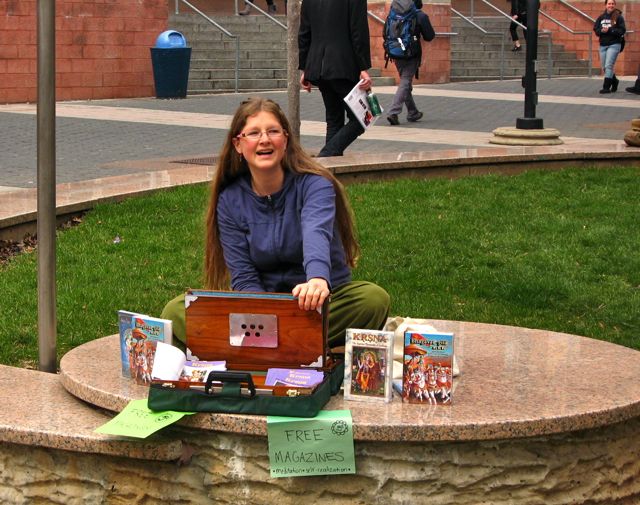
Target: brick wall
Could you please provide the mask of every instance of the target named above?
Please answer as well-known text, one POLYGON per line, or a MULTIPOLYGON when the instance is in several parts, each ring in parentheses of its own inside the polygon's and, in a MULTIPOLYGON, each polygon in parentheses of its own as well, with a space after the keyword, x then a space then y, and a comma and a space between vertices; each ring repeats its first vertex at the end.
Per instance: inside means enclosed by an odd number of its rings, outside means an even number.
MULTIPOLYGON (((168 0, 56 0, 56 100, 114 98, 148 96, 154 95, 153 80, 149 48, 154 45, 157 35, 167 28, 168 0)), ((7 0, 0 3, 0 103, 34 102, 37 98, 37 0, 7 0)))
MULTIPOLYGON (((445 36, 437 37, 431 42, 422 41, 423 53, 422 63, 419 72, 420 78, 413 83, 442 83, 449 82, 450 74, 450 37, 445 36)), ((382 45, 382 24, 369 17, 369 25, 371 40, 371 47, 372 67, 381 69, 384 76, 394 77, 398 81, 397 70, 391 61, 385 70, 384 51, 382 45)), ((425 2, 422 10, 428 15, 435 32, 451 32, 451 24, 450 5, 446 3, 429 3, 425 2)), ((368 10, 385 20, 390 7, 391 1, 375 3, 368 2, 368 10)))
MULTIPOLYGON (((640 3, 623 2, 619 1, 618 6, 623 13, 627 29, 637 32, 626 35, 626 43, 624 51, 619 56, 615 66, 616 75, 637 75, 640 59, 640 23, 636 20, 640 19, 640 3)), ((599 41, 593 30, 593 22, 579 15, 558 2, 546 0, 541 3, 541 10, 574 31, 589 32, 592 36, 592 58, 594 70, 594 75, 598 75, 600 67, 599 52, 599 41)), ((573 35, 540 14, 539 19, 539 30, 546 29, 552 31, 553 42, 562 44, 569 50, 574 52, 582 59, 588 59, 588 45, 589 35, 573 35)), ((570 1, 572 5, 595 19, 604 11, 604 1, 590 2, 570 1)), ((539 59, 546 56, 546 45, 544 41, 538 48, 539 59)))

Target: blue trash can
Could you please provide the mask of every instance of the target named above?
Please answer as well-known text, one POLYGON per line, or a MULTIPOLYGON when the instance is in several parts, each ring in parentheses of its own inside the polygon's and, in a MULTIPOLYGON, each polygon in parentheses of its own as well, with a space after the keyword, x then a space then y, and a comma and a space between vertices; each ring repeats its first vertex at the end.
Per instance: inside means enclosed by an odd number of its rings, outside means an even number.
POLYGON ((187 94, 188 81, 191 53, 191 48, 187 46, 187 42, 183 34, 172 29, 161 33, 157 38, 155 47, 150 48, 155 88, 157 98, 185 98, 187 94))

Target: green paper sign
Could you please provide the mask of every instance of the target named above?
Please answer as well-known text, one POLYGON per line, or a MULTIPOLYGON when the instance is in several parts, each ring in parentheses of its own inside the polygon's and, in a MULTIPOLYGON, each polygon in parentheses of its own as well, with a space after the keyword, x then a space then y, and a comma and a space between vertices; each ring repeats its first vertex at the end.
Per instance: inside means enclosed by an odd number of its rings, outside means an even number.
POLYGON ((322 411, 314 418, 300 418, 271 416, 267 416, 267 425, 270 463, 270 474, 272 478, 283 477, 335 474, 355 474, 355 461, 351 413, 348 409, 336 411, 322 411))
POLYGON ((179 420, 184 416, 193 413, 177 412, 171 411, 157 412, 151 411, 147 406, 147 399, 142 399, 138 400, 132 400, 119 414, 109 421, 95 430, 96 433, 142 438, 146 438, 153 433, 179 420))

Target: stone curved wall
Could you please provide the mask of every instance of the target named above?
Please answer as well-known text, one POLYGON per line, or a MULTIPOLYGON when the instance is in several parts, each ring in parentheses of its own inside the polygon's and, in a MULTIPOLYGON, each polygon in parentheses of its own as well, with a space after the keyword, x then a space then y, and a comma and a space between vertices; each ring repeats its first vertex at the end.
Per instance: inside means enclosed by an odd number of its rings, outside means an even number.
POLYGON ((35 503, 88 504, 216 503, 220 504, 291 505, 303 503, 343 504, 419 504, 498 505, 515 504, 548 505, 583 504, 630 504, 640 502, 640 419, 601 428, 553 436, 524 439, 468 442, 408 443, 356 442, 357 475, 275 479, 269 477, 267 440, 261 437, 172 428, 171 433, 187 442, 195 450, 190 462, 182 467, 175 463, 156 462, 5 444, 0 445, 0 502, 19 504, 35 503))

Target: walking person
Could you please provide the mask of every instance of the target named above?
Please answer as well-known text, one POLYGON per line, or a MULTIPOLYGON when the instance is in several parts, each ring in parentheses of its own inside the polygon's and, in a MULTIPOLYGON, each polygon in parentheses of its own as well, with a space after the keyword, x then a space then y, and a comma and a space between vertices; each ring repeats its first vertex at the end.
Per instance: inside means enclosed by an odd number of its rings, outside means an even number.
MULTIPOLYGON (((267 9, 270 14, 273 14, 277 12, 277 9, 274 0, 266 0, 267 5, 267 9)), ((245 9, 237 13, 242 16, 243 16, 251 14, 252 9, 253 10, 251 6, 247 4, 245 4, 245 9)), ((255 2, 252 0, 248 0, 251 4, 255 2)))
POLYGON ((615 75, 614 68, 617 57, 624 47, 624 35, 626 31, 624 19, 620 10, 616 8, 616 0, 605 0, 605 11, 596 20, 594 26, 594 31, 599 38, 600 44, 599 50, 601 65, 604 75, 603 87, 598 93, 605 94, 617 91, 619 82, 615 75))
POLYGON ((427 14, 421 11, 423 5, 422 0, 394 0, 390 7, 398 12, 407 12, 414 6, 416 10, 411 33, 414 49, 410 50, 407 58, 392 58, 397 69, 400 79, 392 104, 388 111, 387 120, 392 125, 399 125, 398 115, 402 112, 403 104, 407 109, 407 121, 412 122, 419 121, 423 116, 423 112, 419 111, 412 96, 412 84, 414 77, 418 78, 418 74, 422 58, 421 38, 427 41, 432 41, 436 36, 427 14))
POLYGON ((635 85, 631 87, 627 87, 626 90, 627 92, 635 94, 640 95, 640 65, 639 65, 637 78, 634 84, 635 85))
POLYGON ((312 84, 319 88, 324 102, 326 121, 326 142, 317 157, 342 156, 345 149, 365 130, 343 99, 360 81, 360 88, 365 90, 371 88, 371 79, 368 73, 371 63, 366 0, 304 0, 301 7, 300 26, 298 35, 300 80, 302 88, 310 92, 312 84), (345 113, 348 119, 345 125, 345 113))
POLYGON ((522 50, 517 31, 518 25, 515 21, 525 26, 527 23, 527 4, 526 0, 511 0, 511 8, 510 13, 513 20, 510 24, 509 29, 513 45, 512 51, 517 52, 522 50))

